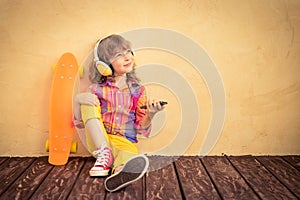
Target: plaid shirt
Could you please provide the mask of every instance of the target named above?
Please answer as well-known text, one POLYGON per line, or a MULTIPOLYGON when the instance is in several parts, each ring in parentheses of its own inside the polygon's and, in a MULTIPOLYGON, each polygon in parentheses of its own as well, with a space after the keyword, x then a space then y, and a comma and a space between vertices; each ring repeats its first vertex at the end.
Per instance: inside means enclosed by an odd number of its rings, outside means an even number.
POLYGON ((151 130, 151 126, 144 128, 140 125, 141 121, 146 114, 146 109, 140 109, 140 105, 141 106, 146 104, 147 100, 144 87, 132 81, 128 83, 129 86, 122 88, 117 87, 115 84, 109 81, 104 82, 106 83, 98 84, 93 84, 90 89, 92 93, 98 96, 100 103, 101 112, 104 126, 108 134, 112 134, 117 135, 124 137, 130 141, 136 143, 137 141, 137 134, 141 134, 146 137, 149 137, 151 130))

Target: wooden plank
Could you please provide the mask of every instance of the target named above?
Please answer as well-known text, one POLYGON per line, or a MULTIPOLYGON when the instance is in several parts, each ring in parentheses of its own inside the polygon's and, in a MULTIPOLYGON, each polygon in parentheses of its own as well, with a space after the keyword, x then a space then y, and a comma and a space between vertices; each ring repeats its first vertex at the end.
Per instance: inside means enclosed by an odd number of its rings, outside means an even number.
POLYGON ((2 194, 1 198, 6 199, 30 199, 30 197, 43 180, 44 178, 49 172, 53 167, 54 166, 49 165, 48 162, 47 157, 43 157, 36 159, 32 164, 7 190, 4 194, 2 194))
POLYGON ((0 157, 0 166, 1 168, 1 164, 5 162, 5 161, 9 159, 9 157, 0 157))
POLYGON ((146 191, 145 196, 146 194, 146 199, 175 199, 177 200, 182 199, 181 193, 177 178, 174 167, 172 161, 173 157, 156 156, 152 156, 148 158, 150 162, 149 170, 146 175, 146 191))
POLYGON ((133 183, 125 188, 119 191, 112 193, 106 192, 104 185, 104 180, 105 182, 106 177, 100 178, 102 177, 92 178, 89 175, 89 171, 92 167, 94 165, 95 159, 90 157, 87 161, 77 180, 75 185, 68 199, 70 200, 77 199, 111 199, 115 200, 120 199, 142 199, 143 193, 143 179, 138 180, 138 181, 133 183))
POLYGON ((270 156, 258 156, 260 157, 255 157, 275 176, 296 196, 300 199, 300 172, 285 161, 280 157, 276 156, 268 157, 270 156))
POLYGON ((107 192, 107 194, 105 199, 108 200, 118 200, 129 199, 127 200, 136 199, 144 199, 143 189, 143 185, 144 177, 143 178, 129 185, 123 189, 120 190, 113 193, 107 192))
POLYGON ((289 199, 289 200, 293 199, 297 199, 292 193, 273 176, 268 170, 255 159, 255 157, 249 156, 244 156, 240 157, 229 157, 230 160, 243 176, 259 196, 263 199, 289 199))
POLYGON ((153 156, 149 157, 150 163, 150 168, 145 177, 122 190, 114 193, 110 193, 106 192, 103 185, 105 178, 90 178, 88 172, 94 163, 94 158, 71 158, 67 165, 63 166, 52 166, 47 163, 47 157, 35 158, 16 158, 0 157, 0 199, 116 199, 218 199, 218 195, 223 199, 257 199, 256 192, 261 199, 299 199, 299 166, 300 156, 269 157, 265 156, 259 157, 246 156, 238 157, 204 157, 200 161, 198 157, 182 157, 177 159, 170 157, 153 156))
POLYGON ((300 171, 300 156, 285 156, 282 158, 288 162, 293 166, 299 171, 300 171))
POLYGON ((73 158, 71 157, 66 165, 62 166, 55 166, 40 186, 35 192, 32 197, 32 199, 67 199, 68 195, 69 195, 74 184, 81 169, 84 164, 84 159, 82 158, 73 158))
POLYGON ((198 157, 192 156, 194 157, 181 157, 175 160, 175 164, 180 182, 181 184, 185 199, 220 199, 220 197, 217 192, 212 183, 206 171, 200 161, 198 157))
POLYGON ((74 185, 73 189, 70 194, 68 199, 70 200, 81 199, 98 199, 100 200, 105 198, 105 193, 104 182, 105 178, 101 178, 99 177, 93 178, 89 176, 89 171, 93 166, 95 162, 95 158, 91 157, 89 157, 86 162, 84 166, 79 175, 75 185, 74 185))
POLYGON ((25 157, 19 158, 21 157, 15 157, 7 160, 1 165, 0 178, 1 182, 0 183, 0 195, 7 190, 10 186, 31 164, 36 158, 31 158, 25 157))
POLYGON ((241 176, 224 156, 217 157, 211 156, 213 157, 205 157, 201 158, 202 161, 213 181, 219 192, 223 199, 258 199, 258 197, 241 176))

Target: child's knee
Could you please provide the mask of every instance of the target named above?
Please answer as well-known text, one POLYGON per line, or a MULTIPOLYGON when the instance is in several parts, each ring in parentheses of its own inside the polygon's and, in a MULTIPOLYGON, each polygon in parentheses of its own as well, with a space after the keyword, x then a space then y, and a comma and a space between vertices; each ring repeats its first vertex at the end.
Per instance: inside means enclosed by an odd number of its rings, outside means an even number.
POLYGON ((100 106, 83 105, 81 105, 81 115, 83 116, 81 116, 84 123, 85 123, 90 119, 96 118, 99 119, 101 118, 100 110, 100 106))

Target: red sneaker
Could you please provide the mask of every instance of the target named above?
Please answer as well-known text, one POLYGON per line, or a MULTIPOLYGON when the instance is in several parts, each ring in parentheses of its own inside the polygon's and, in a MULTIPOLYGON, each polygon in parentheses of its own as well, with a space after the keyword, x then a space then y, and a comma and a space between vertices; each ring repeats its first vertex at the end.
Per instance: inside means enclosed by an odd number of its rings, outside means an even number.
POLYGON ((113 156, 112 151, 105 143, 103 143, 100 149, 97 150, 93 152, 93 156, 97 158, 97 159, 94 165, 89 172, 90 176, 108 176, 110 170, 112 165, 113 165, 114 160, 113 156))

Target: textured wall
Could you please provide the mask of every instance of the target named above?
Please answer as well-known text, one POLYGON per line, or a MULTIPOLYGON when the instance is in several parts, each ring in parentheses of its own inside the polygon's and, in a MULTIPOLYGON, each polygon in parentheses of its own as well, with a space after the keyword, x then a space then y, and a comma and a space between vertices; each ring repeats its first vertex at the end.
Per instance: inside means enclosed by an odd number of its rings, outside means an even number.
MULTIPOLYGON (((212 0, 164 0, 134 1, 70 0, 51 0, 47 1, 31 0, 0 0, 0 88, 1 92, 0 105, 0 155, 46 155, 43 144, 48 136, 48 112, 49 92, 52 73, 50 68, 65 51, 74 52, 80 64, 84 61, 96 40, 111 33, 120 33, 145 27, 154 27, 176 31, 192 39, 204 49, 215 64, 223 82, 226 94, 226 115, 223 130, 210 155, 219 155, 223 153, 235 155, 246 154, 300 154, 300 73, 300 2, 296 0, 226 0, 222 1, 212 0)), ((170 66, 186 78, 196 94, 201 116, 196 136, 184 154, 198 154, 211 120, 211 99, 203 78, 199 76, 194 76, 195 72, 188 64, 176 56, 167 53, 148 50, 138 52, 138 65, 149 62, 160 63, 170 66)), ((170 103, 165 113, 165 125, 159 134, 149 140, 141 140, 140 147, 143 151, 154 151, 167 145, 179 127, 181 117, 177 98, 162 87, 153 85, 149 87, 150 95, 161 97, 162 91, 170 103)), ((79 155, 88 155, 80 143, 79 155)))

